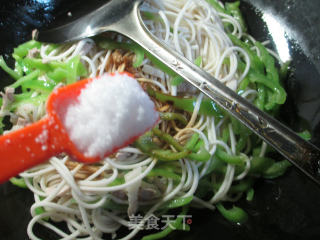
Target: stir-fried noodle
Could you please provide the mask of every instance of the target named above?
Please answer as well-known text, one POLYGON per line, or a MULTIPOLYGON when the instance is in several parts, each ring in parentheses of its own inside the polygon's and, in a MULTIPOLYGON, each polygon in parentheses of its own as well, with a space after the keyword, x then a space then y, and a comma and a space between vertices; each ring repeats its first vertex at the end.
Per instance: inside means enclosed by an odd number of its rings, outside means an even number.
MULTIPOLYGON (((34 225, 38 223, 52 230, 63 239, 102 239, 102 234, 109 234, 113 239, 118 237, 118 231, 122 226, 131 231, 121 239, 130 239, 138 233, 151 215, 157 215, 166 203, 174 199, 187 199, 192 196, 192 206, 206 208, 214 211, 217 203, 224 201, 237 201, 245 192, 230 191, 232 186, 248 178, 253 156, 253 145, 258 149, 257 157, 263 158, 267 150, 266 144, 257 140, 259 146, 248 137, 242 139, 231 117, 222 111, 221 116, 201 113, 201 106, 204 101, 208 101, 204 95, 186 82, 163 71, 146 56, 136 68, 137 54, 134 50, 103 47, 104 38, 96 39, 85 39, 73 44, 66 44, 53 47, 49 44, 42 44, 40 48, 30 50, 28 54, 29 58, 41 58, 43 63, 58 62, 66 63, 78 55, 88 72, 87 77, 95 77, 107 72, 125 71, 132 72, 143 88, 149 93, 156 105, 157 110, 165 116, 173 112, 176 117, 167 120, 162 118, 158 126, 158 132, 154 131, 150 136, 154 143, 171 154, 185 152, 178 146, 186 146, 193 136, 197 136, 197 143, 201 143, 195 154, 202 151, 210 156, 206 161, 200 161, 186 155, 175 161, 163 161, 156 154, 152 155, 135 144, 126 147, 97 164, 85 165, 73 161, 67 156, 63 155, 52 158, 47 162, 20 174, 29 189, 33 192, 35 202, 31 208, 32 219, 27 228, 30 239, 39 239, 33 231, 34 225), (192 97, 195 101, 191 112, 178 107, 171 101, 160 101, 156 93, 182 97, 192 97), (219 173, 215 172, 213 166, 218 149, 229 156, 237 156, 242 162, 241 168, 237 168, 237 163, 224 162, 223 171, 219 173), (134 228, 130 227, 129 217, 142 212, 144 217, 134 228), (209 182, 214 187, 206 194, 197 194, 201 184, 209 182), (66 222, 66 229, 62 230, 56 227, 54 222, 66 222), (163 134, 169 134, 176 143, 164 140, 163 134), (180 80, 175 84, 171 83, 175 80, 180 80), (239 149, 240 141, 243 146, 239 149)), ((253 38, 246 33, 238 19, 219 10, 220 3, 214 8, 206 0, 163 0, 161 1, 147 1, 141 8, 145 23, 152 33, 164 41, 177 51, 250 101, 255 103, 259 95, 257 85, 249 84, 239 91, 240 86, 247 76, 253 64, 247 50, 237 44, 230 38, 230 34, 237 39, 245 39, 258 59, 263 54, 253 38)), ((10 115, 16 129, 45 116, 45 99, 39 104, 26 103, 21 105, 13 111, 9 112, 2 106, 2 115, 10 115)), ((135 45, 121 36, 106 34, 111 41, 135 45)), ((36 89, 32 95, 38 96, 36 89)), ((47 77, 41 75, 39 79, 47 77)))

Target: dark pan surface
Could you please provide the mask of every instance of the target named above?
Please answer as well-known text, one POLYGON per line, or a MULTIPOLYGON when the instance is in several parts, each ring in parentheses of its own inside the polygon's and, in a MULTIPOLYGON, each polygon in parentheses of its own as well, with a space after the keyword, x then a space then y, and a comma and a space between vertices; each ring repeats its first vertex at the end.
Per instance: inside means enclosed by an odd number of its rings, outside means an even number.
MULTIPOLYGON (((242 6, 249 28, 250 33, 259 40, 271 39, 274 50, 286 51, 293 59, 292 65, 293 73, 286 82, 286 88, 289 93, 289 99, 281 111, 282 120, 294 129, 298 130, 305 127, 309 127, 313 134, 313 142, 320 147, 320 19, 319 15, 320 7, 320 0, 301 1, 297 0, 244 0, 242 6), (281 35, 280 25, 285 32, 285 38, 279 39, 281 35), (285 39, 285 44, 281 44, 285 39)), ((229 239, 276 240, 284 239, 288 240, 301 239, 311 240, 320 238, 320 189, 292 168, 282 177, 273 181, 258 181, 255 188, 256 192, 253 202, 249 203, 243 200, 240 204, 250 215, 249 221, 241 226, 229 224, 219 214, 210 212, 206 210, 199 211, 193 210, 191 232, 173 234, 169 239, 229 239)), ((62 0, 1 0, 0 7, 0 53, 12 63, 9 56, 13 47, 29 39, 34 28, 41 28, 49 26, 52 21, 57 25, 76 18, 87 11, 103 4, 105 0, 80 0, 76 1, 62 0), (70 10, 73 17, 67 17, 70 10)), ((30 218, 29 208, 33 201, 31 193, 7 183, 0 186, 0 239, 9 240, 17 240, 28 239, 26 231, 28 222, 30 218)), ((46 240, 57 239, 54 235, 40 227, 36 229, 39 237, 46 240)), ((8 76, 0 70, 0 86, 3 87, 10 82, 8 76)))

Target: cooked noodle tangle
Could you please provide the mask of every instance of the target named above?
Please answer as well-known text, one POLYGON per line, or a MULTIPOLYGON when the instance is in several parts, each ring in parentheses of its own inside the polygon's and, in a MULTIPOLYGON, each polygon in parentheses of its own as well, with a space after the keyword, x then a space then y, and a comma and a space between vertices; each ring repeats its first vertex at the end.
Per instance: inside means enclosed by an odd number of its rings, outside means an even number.
MULTIPOLYGON (((174 163, 176 167, 180 169, 180 183, 169 178, 161 177, 151 182, 146 177, 159 161, 151 158, 133 146, 128 146, 97 164, 85 165, 74 162, 67 156, 51 158, 48 162, 35 167, 21 174, 27 184, 28 188, 33 192, 35 201, 31 208, 32 219, 28 226, 28 234, 31 239, 39 239, 33 232, 34 225, 38 223, 52 230, 62 239, 102 239, 104 233, 110 234, 113 238, 117 237, 117 232, 121 226, 128 227, 129 223, 127 208, 132 204, 149 209, 140 224, 144 225, 148 217, 156 212, 161 204, 173 198, 193 196, 200 180, 205 174, 211 163, 211 159, 206 163, 197 162, 187 159, 182 159, 174 163), (139 198, 138 203, 132 203, 127 193, 129 187, 140 183, 139 198), (125 210, 113 210, 103 207, 110 201, 123 205, 125 210), (66 231, 57 228, 53 222, 66 222, 66 231), (126 180, 116 185, 110 184, 121 178, 126 180), (35 213, 38 208, 44 208, 43 213, 35 213), (46 221, 48 217, 53 221, 46 221), (129 172, 133 176, 128 177, 129 172), (144 192, 150 193, 144 196, 144 192)), ((155 13, 160 18, 156 21, 146 19, 145 22, 150 31, 192 62, 201 55, 201 67, 235 91, 250 69, 250 60, 246 52, 241 48, 234 46, 224 30, 223 24, 227 22, 232 25, 233 30, 232 34, 239 38, 244 34, 237 20, 228 15, 216 12, 205 0, 168 0, 146 2, 140 10, 155 13), (240 56, 244 59, 245 67, 243 72, 239 71, 238 60, 240 56), (229 59, 229 65, 225 64, 225 59, 229 59)), ((158 127, 163 131, 169 133, 178 141, 183 144, 190 138, 193 133, 197 133, 204 142, 204 147, 212 155, 216 152, 217 146, 221 146, 228 154, 235 154, 236 139, 231 125, 226 124, 224 120, 198 114, 199 108, 204 96, 187 83, 176 86, 171 85, 171 77, 153 66, 150 60, 145 59, 142 66, 137 69, 132 68, 132 63, 135 59, 134 53, 122 50, 107 50, 99 48, 92 39, 85 39, 76 43, 62 45, 47 54, 46 51, 49 45, 42 45, 40 54, 44 62, 57 61, 65 62, 77 55, 81 55, 81 59, 87 68, 90 77, 99 76, 106 72, 112 72, 125 70, 133 73, 142 86, 149 86, 161 92, 173 95, 194 95, 197 99, 193 114, 183 113, 189 122, 184 126, 179 125, 173 121, 162 121, 158 127), (219 140, 222 132, 226 127, 231 138, 229 143, 219 140)), ((199 207, 204 207, 214 211, 214 204, 220 201, 229 199, 228 190, 233 182, 244 178, 250 168, 250 158, 245 155, 247 160, 245 171, 236 176, 234 166, 229 164, 220 187, 208 201, 195 197, 192 204, 199 207)), ((165 112, 174 112, 177 110, 171 105, 155 101, 158 111, 165 112)), ((258 95, 255 89, 249 89, 241 95, 251 101, 258 95)), ((138 226, 121 239, 130 239, 141 230, 138 226)), ((38 115, 34 117, 34 121, 44 115, 44 106, 40 106, 41 110, 35 111, 38 115)))

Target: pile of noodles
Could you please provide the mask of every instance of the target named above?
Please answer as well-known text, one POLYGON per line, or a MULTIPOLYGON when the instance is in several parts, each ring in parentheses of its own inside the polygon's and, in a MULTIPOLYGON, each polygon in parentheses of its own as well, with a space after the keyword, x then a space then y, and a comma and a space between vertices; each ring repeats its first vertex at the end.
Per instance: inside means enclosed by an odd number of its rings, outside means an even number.
MULTIPOLYGON (((127 235, 120 239, 132 239, 144 226, 149 216, 158 214, 162 205, 170 200, 193 196, 191 206, 216 210, 215 204, 222 201, 235 201, 242 196, 228 193, 232 184, 245 178, 250 168, 251 156, 247 155, 250 144, 249 140, 244 151, 245 167, 241 173, 236 174, 234 164, 228 164, 220 185, 212 195, 201 198, 195 195, 200 181, 206 174, 213 158, 205 162, 199 162, 185 158, 171 163, 179 177, 179 181, 163 176, 151 177, 147 175, 159 164, 159 160, 151 157, 132 145, 126 147, 97 164, 85 165, 73 161, 66 155, 54 157, 46 162, 20 174, 34 195, 34 203, 31 207, 32 218, 26 231, 31 239, 39 239, 33 231, 35 224, 40 224, 51 230, 63 239, 101 239, 107 234, 113 238, 119 238, 119 229, 130 229, 127 235), (143 218, 134 228, 130 227, 130 215, 142 214, 143 218), (64 222, 66 226, 63 231, 56 226, 54 222, 64 222), (110 203, 123 208, 113 208, 110 203)), ((250 58, 242 48, 233 45, 224 29, 226 22, 233 28, 232 34, 238 38, 245 36, 248 41, 256 42, 253 38, 244 33, 238 21, 231 16, 217 11, 204 0, 153 0, 143 4, 140 11, 151 13, 158 17, 156 22, 151 18, 145 18, 145 23, 152 33, 193 62, 201 55, 201 67, 235 91, 250 69, 250 58), (238 69, 238 60, 240 56, 246 64, 243 72, 238 69)), ((91 78, 107 72, 126 71, 131 72, 143 87, 174 96, 192 96, 197 98, 193 113, 184 112, 175 108, 172 104, 161 102, 153 98, 159 112, 178 112, 186 117, 188 123, 184 125, 171 121, 160 121, 158 128, 171 135, 181 144, 185 144, 194 133, 198 133, 204 144, 205 149, 213 156, 218 146, 222 147, 229 155, 236 154, 237 141, 233 128, 226 117, 222 119, 198 114, 200 105, 205 97, 185 81, 176 87, 171 84, 172 77, 157 68, 149 59, 145 58, 141 66, 134 68, 133 63, 136 57, 133 52, 119 49, 101 49, 93 39, 85 39, 75 43, 62 45, 48 53, 48 45, 42 44, 39 54, 44 62, 57 61, 66 62, 75 56, 79 55, 91 78), (224 129, 228 132, 230 141, 224 142, 221 137, 224 129)), ((26 105, 15 113, 28 122, 37 121, 45 115, 45 102, 39 106, 26 105)), ((254 101, 258 93, 255 89, 248 88, 240 94, 250 101, 254 101)), ((259 156, 264 156, 267 146, 262 141, 259 156)), ((118 41, 128 41, 120 36, 111 36, 118 41)), ((259 55, 258 48, 252 48, 259 55)), ((211 176, 214 182, 215 175, 211 176)), ((19 128, 18 124, 13 129, 19 128)))

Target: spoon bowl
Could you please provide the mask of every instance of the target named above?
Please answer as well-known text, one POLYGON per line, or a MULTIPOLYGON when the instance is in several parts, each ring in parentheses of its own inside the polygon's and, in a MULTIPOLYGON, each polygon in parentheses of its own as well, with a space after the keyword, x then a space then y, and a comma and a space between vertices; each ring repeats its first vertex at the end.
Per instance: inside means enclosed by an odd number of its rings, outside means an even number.
MULTIPOLYGON (((113 147, 110 151, 94 156, 88 156, 77 148, 75 143, 69 138, 69 133, 64 124, 64 120, 68 107, 78 102, 78 97, 83 89, 95 79, 85 79, 69 85, 55 89, 49 96, 46 107, 47 111, 47 116, 37 122, 17 130, 8 133, 4 135, 0 136, 0 183, 1 183, 29 168, 45 161, 52 157, 62 153, 68 154, 70 158, 85 163, 94 163, 99 161, 104 157, 111 154, 121 147, 129 144, 135 140, 135 138, 126 139, 122 145, 113 147)), ((124 72, 120 74, 125 74, 131 77, 133 76, 129 73, 124 72)), ((116 74, 110 74, 111 77, 116 74)))
POLYGON ((71 157, 79 161, 89 163, 95 162, 100 160, 99 156, 94 158, 84 156, 77 148, 69 138, 66 130, 62 122, 61 117, 68 105, 76 101, 76 99, 80 92, 91 79, 87 79, 55 90, 50 96, 47 103, 47 116, 39 121, 20 129, 8 133, 0 137, 0 154, 1 158, 0 165, 0 183, 4 182, 10 178, 31 167, 41 163, 54 156, 64 152, 68 153, 71 157))

